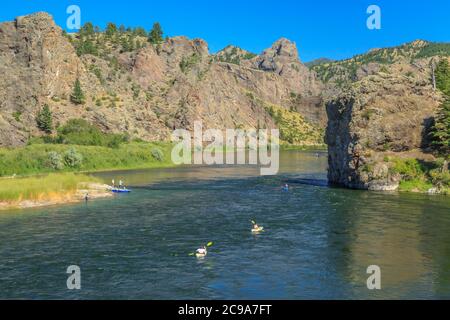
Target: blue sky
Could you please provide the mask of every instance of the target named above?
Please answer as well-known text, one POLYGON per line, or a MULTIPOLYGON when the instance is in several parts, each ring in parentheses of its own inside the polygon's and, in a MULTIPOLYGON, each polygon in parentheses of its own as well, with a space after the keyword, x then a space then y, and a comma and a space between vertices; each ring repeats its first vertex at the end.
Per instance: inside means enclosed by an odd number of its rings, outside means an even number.
POLYGON ((16 0, 3 3, 0 12, 0 21, 11 21, 17 16, 39 11, 46 11, 53 15, 59 25, 65 28, 67 16, 66 9, 69 5, 77 4, 81 9, 82 24, 88 21, 103 27, 110 21, 128 26, 141 26, 149 30, 155 21, 160 21, 166 34, 170 36, 185 35, 191 38, 203 38, 208 42, 211 52, 215 52, 229 44, 234 44, 258 54, 282 36, 297 42, 301 59, 307 61, 322 57, 337 59, 347 58, 374 48, 393 46, 417 39, 450 42, 450 0, 444 0, 334 0, 317 0, 313 1, 299 0, 257 0, 229 0, 225 1, 197 0, 146 0, 125 0, 121 1, 85 0, 16 0), (370 4, 376 4, 381 8, 382 26, 381 30, 370 30, 366 27, 367 9, 370 4))

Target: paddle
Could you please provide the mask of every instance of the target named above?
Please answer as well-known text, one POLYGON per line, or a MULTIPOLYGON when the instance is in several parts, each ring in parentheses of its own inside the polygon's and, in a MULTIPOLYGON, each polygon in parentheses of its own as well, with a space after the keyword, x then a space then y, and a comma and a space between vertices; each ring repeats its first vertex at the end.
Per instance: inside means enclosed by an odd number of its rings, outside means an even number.
MULTIPOLYGON (((258 232, 264 232, 265 231, 263 227, 259 227, 262 229, 258 232)), ((254 225, 256 225, 256 222, 252 220, 251 223, 254 225)))

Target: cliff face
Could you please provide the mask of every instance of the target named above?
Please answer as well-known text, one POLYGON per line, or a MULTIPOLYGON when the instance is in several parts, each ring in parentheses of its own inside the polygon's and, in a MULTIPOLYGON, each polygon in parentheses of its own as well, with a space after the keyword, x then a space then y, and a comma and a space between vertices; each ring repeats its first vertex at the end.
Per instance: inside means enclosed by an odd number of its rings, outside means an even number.
POLYGON ((60 28, 56 27, 50 17, 45 14, 37 14, 32 16, 20 17, 14 22, 0 24, 0 73, 2 77, 0 84, 0 145, 15 145, 23 143, 27 140, 30 131, 34 125, 34 112, 40 107, 41 103, 54 96, 65 92, 69 92, 77 73, 82 66, 71 45, 62 37, 60 28), (13 113, 20 114, 21 121, 14 121, 13 113))
MULTIPOLYGON (((36 126, 35 116, 44 104, 48 104, 53 112, 55 125, 63 124, 70 118, 83 118, 97 125, 106 132, 122 133, 127 132, 133 137, 149 140, 167 140, 175 127, 191 129, 194 120, 203 120, 205 127, 224 129, 228 128, 265 126, 271 128, 276 126, 275 121, 264 106, 254 101, 262 101, 296 111, 317 128, 325 127, 326 115, 321 98, 322 84, 317 80, 314 72, 309 70, 300 62, 295 44, 283 38, 259 56, 251 55, 244 51, 237 53, 241 58, 230 63, 219 56, 225 54, 210 55, 207 43, 200 39, 191 40, 184 37, 175 37, 167 40, 160 46, 155 47, 149 44, 130 51, 123 50, 113 39, 106 39, 104 33, 92 36, 95 42, 102 38, 105 49, 102 55, 82 54, 78 56, 74 44, 78 35, 65 36, 47 13, 39 13, 19 18, 14 21, 0 24, 0 69, 3 76, 0 85, 0 146, 14 146, 26 143, 30 137, 42 134, 36 126), (74 105, 70 99, 74 83, 79 78, 87 100, 84 105, 74 105)), ((147 43, 144 37, 140 42, 147 43)))
POLYGON ((389 163, 384 159, 388 156, 394 155, 404 157, 413 156, 414 158, 427 157, 422 151, 428 147, 428 133, 436 110, 441 100, 439 94, 434 91, 430 80, 429 59, 417 61, 414 65, 406 64, 396 64, 386 67, 386 72, 380 72, 374 75, 368 76, 352 84, 350 88, 328 103, 327 112, 329 120, 326 135, 326 141, 329 147, 329 171, 328 176, 331 183, 353 188, 375 190, 397 190, 400 177, 391 172, 389 163))

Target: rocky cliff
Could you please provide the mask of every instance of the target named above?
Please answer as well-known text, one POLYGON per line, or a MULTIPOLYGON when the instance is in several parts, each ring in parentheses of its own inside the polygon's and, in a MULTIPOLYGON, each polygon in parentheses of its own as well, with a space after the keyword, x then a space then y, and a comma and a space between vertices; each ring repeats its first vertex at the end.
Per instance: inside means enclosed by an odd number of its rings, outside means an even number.
POLYGON ((125 48, 131 36, 125 32, 110 36, 100 31, 81 38, 80 34, 65 35, 47 13, 37 13, 32 15, 18 18, 14 21, 0 24, 0 67, 2 78, 0 85, 0 146, 13 146, 25 144, 30 137, 42 134, 36 125, 35 117, 44 104, 48 104, 53 113, 55 126, 62 124, 71 118, 84 118, 100 127, 105 132, 122 133, 127 132, 133 137, 148 140, 167 140, 174 127, 191 129, 194 120, 203 120, 205 127, 218 128, 252 127, 261 126, 271 128, 276 126, 276 120, 267 112, 266 103, 278 106, 299 114, 311 125, 319 129, 325 127, 326 115, 321 97, 322 83, 316 79, 316 75, 300 62, 295 44, 286 39, 281 39, 259 56, 228 48, 214 56, 209 53, 207 43, 200 39, 191 40, 184 37, 167 38, 161 45, 155 46, 148 43, 146 38, 136 37, 134 49, 125 48), (70 98, 76 79, 80 80, 87 101, 82 105, 73 104, 70 98), (96 50, 79 50, 89 42, 96 50))
POLYGON ((326 141, 329 147, 329 171, 328 176, 331 183, 353 188, 375 190, 397 190, 401 176, 391 170, 391 166, 387 159, 392 156, 405 158, 424 159, 433 157, 425 152, 429 145, 429 137, 428 133, 437 108, 441 100, 441 95, 433 89, 431 78, 430 59, 420 59, 410 63, 402 62, 383 66, 383 72, 379 71, 353 83, 335 98, 330 100, 327 106, 327 111, 329 120, 326 135, 326 141))

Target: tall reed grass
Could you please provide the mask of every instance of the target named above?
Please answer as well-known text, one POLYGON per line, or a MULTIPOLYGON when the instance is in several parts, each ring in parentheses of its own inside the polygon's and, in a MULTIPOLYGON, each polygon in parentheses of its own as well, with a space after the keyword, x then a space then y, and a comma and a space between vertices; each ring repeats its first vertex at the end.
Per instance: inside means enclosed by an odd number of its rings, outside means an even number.
POLYGON ((0 202, 12 202, 26 200, 42 200, 52 196, 53 194, 55 196, 64 194, 75 193, 78 187, 82 187, 83 183, 99 182, 99 180, 93 177, 85 175, 80 175, 72 173, 63 173, 59 174, 50 174, 43 176, 38 176, 22 178, 0 178, 0 202))

